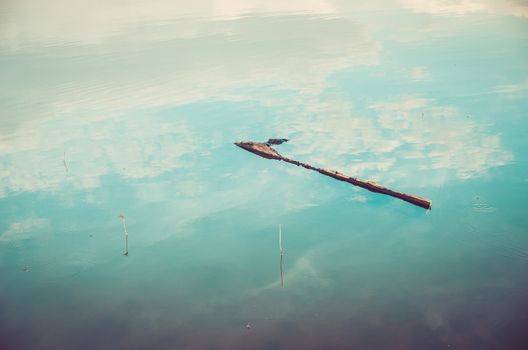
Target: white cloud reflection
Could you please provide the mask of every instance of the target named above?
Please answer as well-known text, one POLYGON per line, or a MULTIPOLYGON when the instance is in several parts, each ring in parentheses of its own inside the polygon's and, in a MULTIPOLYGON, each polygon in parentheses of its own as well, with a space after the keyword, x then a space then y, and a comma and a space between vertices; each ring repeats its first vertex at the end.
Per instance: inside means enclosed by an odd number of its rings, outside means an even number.
MULTIPOLYGON (((283 276, 284 281, 289 284, 296 285, 308 285, 322 287, 330 287, 330 281, 322 277, 314 265, 314 255, 317 250, 312 250, 296 259, 291 268, 287 269, 283 276)), ((263 286, 248 290, 248 294, 255 295, 277 288, 280 288, 281 283, 280 276, 278 279, 263 286)))
POLYGON ((416 81, 427 81, 431 80, 431 76, 429 71, 426 68, 422 67, 415 67, 410 70, 411 77, 412 79, 416 81))
POLYGON ((34 235, 34 231, 39 230, 45 229, 49 228, 49 223, 48 219, 42 218, 29 218, 14 222, 10 224, 6 231, 3 232, 0 236, 0 242, 14 242, 22 240, 30 239, 34 235))
POLYGON ((181 157, 193 152, 195 145, 191 140, 191 135, 185 122, 176 122, 162 125, 150 122, 144 118, 132 118, 109 122, 104 120, 96 121, 89 119, 83 122, 59 121, 62 125, 58 128, 54 120, 47 123, 27 123, 22 132, 15 137, 0 140, 0 166, 4 171, 0 172, 0 198, 12 192, 56 191, 66 184, 77 189, 86 189, 99 187, 101 177, 110 173, 118 174, 126 178, 135 178, 154 177, 171 170, 187 166, 181 157))
POLYGON ((443 186, 449 180, 470 178, 485 175, 489 169, 510 163, 513 159, 512 153, 503 149, 499 135, 488 134, 485 127, 462 113, 455 107, 438 105, 434 100, 416 96, 404 96, 398 99, 373 103, 369 107, 374 114, 362 115, 354 113, 351 105, 337 101, 318 104, 311 109, 317 116, 304 123, 292 123, 289 130, 290 134, 299 134, 303 137, 292 142, 294 148, 291 152, 297 158, 319 166, 336 169, 353 176, 373 178, 387 184, 395 182, 416 186, 443 186))
POLYGON ((402 5, 417 12, 448 16, 459 16, 477 13, 497 14, 528 17, 528 5, 525 1, 511 0, 401 0, 402 5))
POLYGON ((494 94, 502 96, 508 99, 526 99, 528 96, 528 81, 522 81, 524 82, 517 83, 500 85, 496 86, 489 94, 494 94))
MULTIPOLYGON (((187 8, 164 0, 150 9, 137 2, 123 4, 112 2, 101 7, 85 3, 78 7, 58 1, 49 3, 19 3, 8 7, 0 36, 5 55, 22 56, 31 63, 9 61, 14 74, 8 74, 1 83, 0 101, 7 101, 0 121, 4 122, 0 143, 0 161, 4 170, 0 174, 0 197, 10 192, 48 190, 56 190, 64 183, 71 183, 77 188, 91 188, 99 186, 101 175, 116 173, 132 178, 153 177, 182 166, 182 157, 207 148, 186 123, 181 121, 168 122, 161 126, 141 117, 139 111, 162 107, 171 107, 199 101, 237 101, 261 99, 252 88, 283 89, 314 96, 322 91, 328 76, 339 70, 360 65, 372 65, 378 61, 379 46, 358 23, 332 17, 325 18, 313 17, 332 13, 332 7, 319 2, 296 2, 272 5, 263 1, 232 3, 232 8, 213 2, 187 8), (67 174, 60 160, 64 151, 70 170, 67 174), (236 16, 246 11, 252 15, 236 16)), ((233 142, 236 137, 225 134, 222 142, 233 142)))
MULTIPOLYGON (((10 69, 0 83, 0 102, 6 101, 0 121, 5 129, 0 141, 0 197, 10 192, 56 190, 65 182, 79 188, 98 188, 102 176, 113 172, 129 178, 150 178, 187 165, 185 157, 206 148, 210 143, 199 140, 193 126, 181 120, 161 125, 146 118, 137 118, 138 111, 208 101, 247 101, 293 113, 297 107, 305 110, 293 120, 278 122, 277 131, 282 137, 285 131, 296 136, 292 142, 294 155, 322 166, 333 167, 356 176, 373 175, 381 181, 404 177, 423 186, 444 184, 448 178, 429 176, 434 170, 444 169, 458 178, 466 178, 484 174, 490 167, 507 164, 513 156, 502 149, 498 135, 488 135, 483 127, 465 117, 454 107, 439 105, 428 97, 410 96, 374 103, 366 115, 358 115, 348 100, 322 100, 321 95, 328 86, 328 78, 342 71, 380 64, 381 43, 373 38, 376 24, 352 21, 350 8, 339 1, 295 1, 286 3, 261 1, 206 1, 183 4, 162 0, 147 4, 138 1, 72 2, 57 1, 15 2, 4 5, 0 41, 4 57, 21 57, 25 59, 9 61, 10 69), (65 150, 71 172, 66 172, 60 161, 65 150)), ((430 80, 432 75, 425 67, 409 67, 411 79, 422 81, 430 80)), ((162 189, 144 187, 137 192, 146 198, 163 197, 162 189)), ((241 132, 226 129, 220 142, 233 142, 241 132)), ((452 6, 465 6, 466 11, 477 11, 479 2, 463 2, 452 6)), ((421 12, 418 2, 407 2, 406 6, 421 12)), ((205 191, 200 183, 188 191, 205 191)))
POLYGON ((316 15, 331 15, 337 12, 331 1, 311 0, 272 1, 258 0, 232 0, 228 1, 212 0, 205 0, 190 2, 177 2, 169 0, 154 0, 147 3, 140 0, 83 1, 79 0, 21 0, 17 1, 3 2, 4 19, 0 28, 0 42, 14 49, 23 49, 26 45, 45 44, 66 44, 96 45, 112 39, 133 36, 133 40, 170 39, 203 35, 203 31, 214 27, 207 28, 211 21, 220 21, 237 19, 248 16, 293 15, 303 14, 316 15), (174 20, 191 20, 173 24, 172 31, 162 31, 158 30, 174 20), (142 24, 146 24, 146 31, 137 29, 142 24))

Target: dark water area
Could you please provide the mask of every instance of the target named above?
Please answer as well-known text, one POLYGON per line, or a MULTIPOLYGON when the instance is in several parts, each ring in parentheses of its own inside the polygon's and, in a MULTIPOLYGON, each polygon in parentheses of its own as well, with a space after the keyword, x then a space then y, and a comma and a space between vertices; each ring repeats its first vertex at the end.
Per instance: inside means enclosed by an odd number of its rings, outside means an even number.
POLYGON ((501 0, 450 1, 386 0, 357 4, 341 1, 200 1, 185 5, 163 0, 89 2, 56 0, 1 2, 0 9, 0 349, 429 349, 528 350, 528 219, 524 205, 528 194, 528 6, 521 1, 501 0), (272 145, 282 156, 378 183, 391 189, 432 199, 432 210, 425 210, 389 196, 373 193, 285 162, 263 159, 232 144, 239 141, 264 142, 272 137, 289 141, 272 145))

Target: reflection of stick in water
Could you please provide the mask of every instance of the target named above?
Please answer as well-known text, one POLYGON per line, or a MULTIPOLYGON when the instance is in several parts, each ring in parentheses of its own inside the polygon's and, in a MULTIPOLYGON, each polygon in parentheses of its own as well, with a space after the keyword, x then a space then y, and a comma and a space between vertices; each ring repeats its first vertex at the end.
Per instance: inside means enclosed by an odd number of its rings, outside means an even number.
POLYGON ((279 243, 280 261, 280 271, 281 283, 281 287, 285 286, 284 285, 283 280, 283 256, 284 254, 282 246, 282 235, 281 224, 279 224, 279 243))
POLYGON ((63 159, 63 163, 66 171, 68 172, 69 171, 66 161, 66 157, 65 159, 66 155, 66 152, 64 151, 63 159))
POLYGON ((128 256, 128 233, 126 227, 125 216, 122 214, 120 214, 119 217, 122 221, 124 230, 125 238, 125 251, 123 255, 128 256))

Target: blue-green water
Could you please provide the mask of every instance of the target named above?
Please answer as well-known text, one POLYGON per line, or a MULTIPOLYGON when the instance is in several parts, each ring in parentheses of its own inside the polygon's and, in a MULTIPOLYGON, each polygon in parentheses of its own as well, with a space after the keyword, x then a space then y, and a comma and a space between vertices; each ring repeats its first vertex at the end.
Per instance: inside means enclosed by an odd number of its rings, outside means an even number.
POLYGON ((199 1, 185 6, 169 1, 134 1, 77 2, 54 0, 5 2, 0 5, 0 349, 528 349, 528 219, 525 201, 528 197, 528 7, 525 1, 374 1, 368 5, 342 1, 199 1), (426 211, 396 199, 362 190, 292 165, 260 158, 233 145, 234 141, 266 141, 270 136, 292 139, 276 149, 288 157, 381 183, 392 189, 432 199, 433 211, 426 211), (280 287, 278 225, 283 227, 284 261, 284 289, 280 287), (124 214, 129 235, 129 256, 123 256, 125 241, 120 214, 124 214))

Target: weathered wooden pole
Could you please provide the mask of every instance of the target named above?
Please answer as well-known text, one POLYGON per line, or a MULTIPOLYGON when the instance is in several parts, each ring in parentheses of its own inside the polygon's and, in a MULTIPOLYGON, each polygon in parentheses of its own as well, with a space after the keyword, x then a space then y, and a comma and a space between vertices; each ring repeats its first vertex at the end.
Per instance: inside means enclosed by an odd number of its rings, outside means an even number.
POLYGON ((397 192, 382 186, 375 182, 370 180, 363 180, 345 175, 337 171, 329 170, 312 166, 310 164, 304 163, 284 157, 278 153, 275 149, 271 148, 270 144, 279 144, 288 140, 282 139, 270 139, 267 143, 249 142, 235 142, 235 145, 250 152, 267 159, 271 159, 283 161, 312 170, 316 171, 322 174, 333 178, 340 181, 347 182, 351 184, 365 189, 372 192, 388 195, 400 199, 417 206, 430 210, 432 206, 432 201, 418 196, 397 192))

